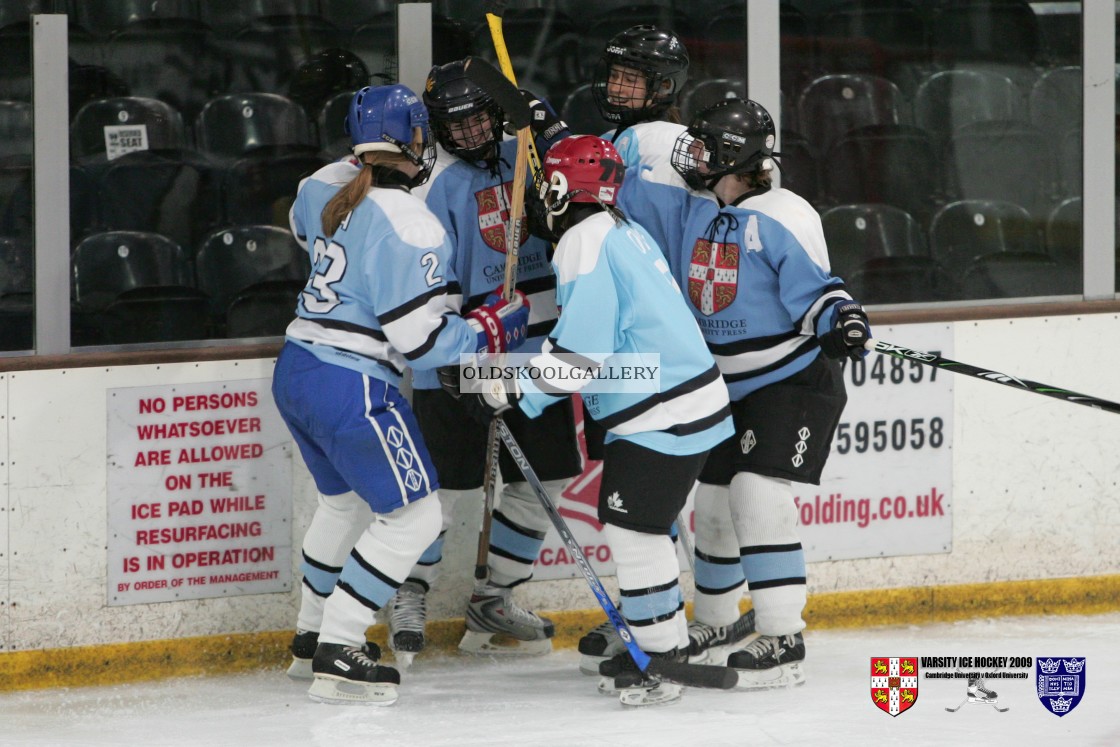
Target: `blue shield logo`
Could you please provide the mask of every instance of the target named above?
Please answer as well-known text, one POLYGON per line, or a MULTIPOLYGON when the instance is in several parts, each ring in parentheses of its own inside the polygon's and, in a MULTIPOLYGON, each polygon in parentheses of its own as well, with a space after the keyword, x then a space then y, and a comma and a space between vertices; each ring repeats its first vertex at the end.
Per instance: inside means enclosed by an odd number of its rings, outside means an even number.
POLYGON ((1036 689, 1040 702, 1051 712, 1060 717, 1065 715, 1078 705, 1085 692, 1085 675, 1086 661, 1085 657, 1036 657, 1036 689))

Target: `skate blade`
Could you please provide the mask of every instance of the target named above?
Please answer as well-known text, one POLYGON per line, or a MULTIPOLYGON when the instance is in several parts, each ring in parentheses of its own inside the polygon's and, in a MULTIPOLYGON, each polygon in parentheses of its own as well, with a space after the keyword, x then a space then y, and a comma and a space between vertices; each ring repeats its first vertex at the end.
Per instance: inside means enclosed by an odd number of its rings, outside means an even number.
POLYGON ((797 662, 759 671, 737 669, 739 679, 735 689, 740 690, 762 690, 793 687, 803 685, 805 681, 805 674, 801 662, 797 662))
POLYGON ((295 681, 308 681, 314 678, 311 659, 300 659, 294 658, 286 673, 288 677, 295 681))
POLYGON ((642 707, 667 705, 678 702, 682 699, 683 688, 679 684, 664 682, 651 689, 643 688, 629 688, 619 691, 619 702, 626 707, 642 707))
POLYGON ((540 656, 550 653, 552 649, 551 639, 524 641, 503 633, 496 633, 472 631, 468 630, 465 634, 458 647, 462 653, 478 655, 513 656, 540 656))
POLYGON ((600 676, 600 680, 597 686, 597 689, 600 694, 607 695, 617 695, 621 692, 615 685, 614 677, 600 676))
POLYGON ((387 706, 394 704, 399 698, 398 686, 392 683, 379 683, 357 682, 327 675, 316 675, 308 691, 309 699, 327 704, 336 705, 354 705, 387 706))

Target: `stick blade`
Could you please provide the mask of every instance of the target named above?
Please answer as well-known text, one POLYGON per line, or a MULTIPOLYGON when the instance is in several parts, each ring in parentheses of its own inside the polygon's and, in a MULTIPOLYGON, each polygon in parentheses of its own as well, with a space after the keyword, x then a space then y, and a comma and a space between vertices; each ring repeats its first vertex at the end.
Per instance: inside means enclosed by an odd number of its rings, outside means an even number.
POLYGON ((651 659, 648 671, 661 676, 670 681, 687 686, 711 689, 731 690, 735 688, 738 682, 738 674, 733 668, 725 666, 694 664, 666 661, 662 659, 651 659))
POLYGON ((496 16, 500 18, 502 17, 508 3, 508 0, 489 0, 484 7, 484 13, 496 16))
POLYGON ((492 97, 498 106, 502 108, 513 127, 519 130, 530 126, 532 116, 528 103, 516 86, 495 67, 484 59, 474 56, 466 58, 465 71, 468 78, 492 97))

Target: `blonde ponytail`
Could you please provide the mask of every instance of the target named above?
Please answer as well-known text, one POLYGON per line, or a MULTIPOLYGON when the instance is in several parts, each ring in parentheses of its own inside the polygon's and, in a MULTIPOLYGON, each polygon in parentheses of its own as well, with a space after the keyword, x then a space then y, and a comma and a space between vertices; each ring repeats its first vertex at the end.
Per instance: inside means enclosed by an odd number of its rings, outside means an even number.
POLYGON ((396 169, 408 162, 404 154, 381 151, 370 151, 361 154, 362 167, 356 176, 333 196, 324 207, 320 216, 323 235, 327 237, 333 236, 346 216, 358 206, 372 187, 378 186, 374 167, 379 166, 396 169))

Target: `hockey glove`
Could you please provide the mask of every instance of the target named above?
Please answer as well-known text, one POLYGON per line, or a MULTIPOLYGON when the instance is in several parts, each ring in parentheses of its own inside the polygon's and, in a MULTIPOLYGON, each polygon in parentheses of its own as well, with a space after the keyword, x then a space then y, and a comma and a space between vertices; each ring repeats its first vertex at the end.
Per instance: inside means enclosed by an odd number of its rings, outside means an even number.
POLYGON ((502 414, 512 408, 520 398, 520 391, 517 385, 516 379, 507 381, 499 380, 492 380, 482 393, 470 392, 463 393, 461 389, 461 372, 458 366, 447 366, 436 370, 442 387, 445 391, 460 402, 470 417, 487 426, 492 418, 502 414))
POLYGON ((546 149, 561 140, 571 135, 568 125, 560 118, 548 101, 525 89, 520 89, 522 95, 528 103, 531 113, 531 120, 530 127, 534 136, 542 141, 546 149))
POLYGON ((846 356, 854 360, 859 360, 868 354, 865 344, 872 338, 868 318, 861 306, 853 301, 844 303, 837 308, 835 327, 820 338, 821 351, 829 358, 840 359, 846 356))
POLYGON ((483 305, 468 313, 465 317, 468 323, 478 336, 476 353, 500 353, 515 350, 526 341, 530 304, 522 291, 514 291, 512 299, 505 301, 496 292, 487 297, 483 305))

